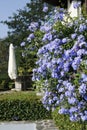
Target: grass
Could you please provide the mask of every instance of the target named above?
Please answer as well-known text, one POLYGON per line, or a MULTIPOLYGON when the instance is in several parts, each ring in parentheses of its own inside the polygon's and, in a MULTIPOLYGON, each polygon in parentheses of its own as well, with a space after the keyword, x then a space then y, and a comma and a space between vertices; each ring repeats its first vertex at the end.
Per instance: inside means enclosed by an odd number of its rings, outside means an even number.
POLYGON ((40 98, 40 95, 39 97, 37 95, 36 97, 36 92, 34 91, 25 91, 15 92, 17 91, 13 92, 12 91, 8 93, 1 93, 0 96, 0 100, 10 100, 23 99, 23 100, 26 99, 30 99, 30 97, 33 98, 31 97, 35 98, 34 97, 36 98, 40 98))

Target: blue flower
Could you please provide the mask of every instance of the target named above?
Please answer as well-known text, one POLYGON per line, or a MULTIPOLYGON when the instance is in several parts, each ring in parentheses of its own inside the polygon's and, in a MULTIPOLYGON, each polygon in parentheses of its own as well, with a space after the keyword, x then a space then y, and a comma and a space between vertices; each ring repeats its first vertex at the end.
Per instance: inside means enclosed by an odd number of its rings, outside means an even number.
POLYGON ((87 115, 82 115, 81 117, 82 121, 87 121, 87 115))
POLYGON ((32 32, 29 36, 30 40, 31 39, 35 38, 34 34, 32 32))
POLYGON ((86 94, 86 90, 87 88, 86 84, 82 83, 79 88, 79 93, 82 95, 86 94))
POLYGON ((81 4, 81 2, 75 2, 73 5, 73 6, 75 9, 79 7, 81 4))
POLYGON ((57 95, 56 97, 55 95, 53 98, 53 101, 57 101, 58 99, 57 95))
POLYGON ((57 21, 59 20, 62 21, 64 17, 64 12, 61 8, 59 11, 55 10, 55 13, 54 20, 57 21))
POLYGON ((71 37, 74 41, 75 37, 76 39, 77 33, 73 33, 75 34, 71 34, 71 37))
POLYGON ((77 56, 81 56, 85 54, 85 50, 83 49, 79 49, 77 53, 77 56))
POLYGON ((27 38, 27 42, 28 40, 29 42, 36 37, 34 35, 32 32, 27 38))
POLYGON ((64 87, 63 89, 62 87, 58 89, 59 94, 60 93, 64 91, 64 87))
POLYGON ((72 66, 74 70, 77 70, 81 62, 81 57, 79 56, 77 57, 75 57, 73 63, 72 61, 72 66))
POLYGON ((51 99, 49 99, 48 103, 50 106, 53 102, 53 100, 51 99))
POLYGON ((31 22, 30 26, 27 28, 32 32, 33 32, 37 30, 39 26, 40 25, 36 22, 31 22))
POLYGON ((22 42, 21 45, 22 47, 25 46, 25 42, 22 42))
POLYGON ((74 122, 79 120, 78 116, 76 115, 78 114, 71 114, 70 116, 70 120, 74 122))
POLYGON ((77 99, 74 97, 70 97, 72 98, 68 98, 68 103, 73 105, 77 103, 77 99))
POLYGON ((85 38, 82 34, 78 36, 78 42, 82 42, 86 39, 85 38))
POLYGON ((87 75, 83 73, 82 72, 81 77, 83 80, 83 82, 86 82, 87 80, 87 75))
POLYGON ((87 29, 87 26, 84 24, 80 24, 79 28, 79 32, 83 32, 84 31, 87 29))
POLYGON ((48 40, 49 41, 53 40, 52 39, 52 34, 50 33, 46 33, 48 34, 45 34, 42 40, 43 42, 44 40, 44 42, 48 40))
POLYGON ((59 109, 58 113, 61 114, 67 114, 68 112, 68 110, 62 107, 63 108, 59 109))
POLYGON ((60 104, 60 100, 57 100, 55 106, 58 106, 60 104))
POLYGON ((76 107, 71 107, 69 110, 70 114, 77 112, 78 112, 78 108, 76 107))
POLYGON ((47 12, 48 11, 48 7, 46 6, 44 6, 43 11, 43 12, 47 12))
POLYGON ((52 72, 51 76, 53 77, 51 78, 58 78, 59 76, 56 72, 52 72))
POLYGON ((65 68, 63 68, 65 72, 68 72, 69 71, 70 63, 69 62, 65 62, 63 66, 65 68))
POLYGON ((40 31, 47 33, 51 31, 52 27, 49 25, 45 25, 40 27, 40 31))
POLYGON ((82 97, 86 100, 84 101, 87 101, 87 94, 82 97))
POLYGON ((71 97, 72 96, 72 92, 68 91, 66 91, 65 94, 66 97, 71 97))
POLYGON ((63 71, 60 72, 61 76, 61 77, 65 75, 65 72, 63 71))
POLYGON ((67 43, 67 38, 63 38, 62 41, 62 43, 67 43))

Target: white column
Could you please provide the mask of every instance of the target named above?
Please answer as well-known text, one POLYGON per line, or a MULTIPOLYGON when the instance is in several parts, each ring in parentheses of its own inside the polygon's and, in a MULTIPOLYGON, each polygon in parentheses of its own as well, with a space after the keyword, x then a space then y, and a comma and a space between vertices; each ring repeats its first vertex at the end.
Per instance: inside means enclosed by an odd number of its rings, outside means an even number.
POLYGON ((74 8, 73 5, 77 3, 78 2, 79 2, 81 1, 73 0, 72 1, 70 4, 70 0, 68 0, 68 12, 69 12, 71 17, 79 17, 81 14, 81 6, 80 4, 79 8, 74 8))

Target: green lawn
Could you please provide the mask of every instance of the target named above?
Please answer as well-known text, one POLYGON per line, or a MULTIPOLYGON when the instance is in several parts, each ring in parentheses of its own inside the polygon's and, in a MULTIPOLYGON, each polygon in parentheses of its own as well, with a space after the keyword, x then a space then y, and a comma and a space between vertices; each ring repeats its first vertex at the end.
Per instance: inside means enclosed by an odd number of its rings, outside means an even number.
POLYGON ((24 99, 28 99, 29 97, 29 100, 31 96, 31 98, 34 97, 32 98, 36 97, 34 98, 38 97, 36 96, 36 92, 34 91, 25 91, 15 92, 17 91, 13 92, 15 91, 11 91, 8 93, 1 93, 0 96, 0 100, 11 100, 16 99, 14 100, 18 99, 22 99, 20 98, 24 99))

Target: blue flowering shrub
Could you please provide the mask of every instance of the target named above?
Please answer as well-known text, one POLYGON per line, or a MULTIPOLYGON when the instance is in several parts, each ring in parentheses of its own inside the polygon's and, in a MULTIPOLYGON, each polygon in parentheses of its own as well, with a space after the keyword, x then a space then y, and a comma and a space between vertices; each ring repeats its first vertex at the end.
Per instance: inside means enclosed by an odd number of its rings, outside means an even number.
MULTIPOLYGON (((41 41, 41 46, 38 50, 37 55, 38 59, 36 62, 36 67, 33 71, 33 75, 32 80, 36 82, 36 86, 38 84, 44 92, 44 96, 43 97, 42 102, 44 106, 47 110, 51 110, 54 111, 58 106, 58 112, 61 116, 68 117, 68 120, 74 122, 79 122, 83 124, 86 124, 87 118, 87 20, 83 17, 82 16, 78 18, 70 18, 68 14, 62 9, 55 9, 54 11, 50 13, 48 17, 45 18, 46 20, 44 24, 42 23, 38 30, 40 31, 41 35, 40 39, 38 36, 40 43, 41 41)), ((34 40, 38 38, 36 36, 35 38, 36 27, 38 27, 34 24, 30 24, 32 25, 28 28, 34 33, 29 36, 30 40, 34 39, 34 40)), ((82 130, 84 127, 84 130, 86 129, 86 125, 84 125, 83 125, 82 130)))
POLYGON ((62 114, 68 114, 71 121, 78 121, 82 120, 83 121, 87 120, 86 102, 87 100, 87 83, 86 85, 87 79, 87 45, 86 41, 87 31, 86 33, 87 27, 87 21, 83 18, 79 18, 79 19, 68 22, 67 23, 62 25, 61 32, 60 29, 54 29, 57 28, 56 23, 49 31, 45 33, 42 40, 47 43, 44 46, 39 49, 37 54, 39 58, 40 59, 36 62, 38 67, 37 68, 32 71, 34 71, 33 76, 33 80, 37 80, 37 81, 41 80, 44 85, 44 89, 45 93, 42 101, 44 105, 48 110, 53 109, 54 109, 58 106, 60 106, 59 113, 62 114))
MULTIPOLYGON (((81 18, 71 21, 73 22, 68 22, 64 24, 63 25, 60 21, 53 25, 53 28, 43 36, 43 42, 48 43, 43 46, 43 47, 39 49, 37 54, 39 58, 40 59, 36 62, 38 67, 37 68, 32 71, 34 71, 33 76, 34 74, 33 79, 37 81, 43 81, 42 84, 44 84, 44 92, 45 90, 44 96, 42 100, 44 107, 49 110, 51 109, 53 110, 57 107, 59 107, 58 112, 60 115, 66 117, 63 119, 67 121, 69 126, 71 126, 69 122, 71 121, 74 122, 82 122, 83 125, 87 120, 87 22, 84 18, 80 17, 81 18), (66 118, 69 117, 70 121, 66 118)), ((82 126, 78 124, 78 130, 82 128, 86 129, 85 126, 82 126)), ((75 130, 76 125, 75 124, 77 123, 73 124, 74 126, 73 130, 75 130)), ((61 120, 62 125, 65 127, 63 122, 61 120)), ((58 118, 59 122, 61 118, 58 118)), ((60 124, 61 123, 57 124, 60 125, 60 124)))

